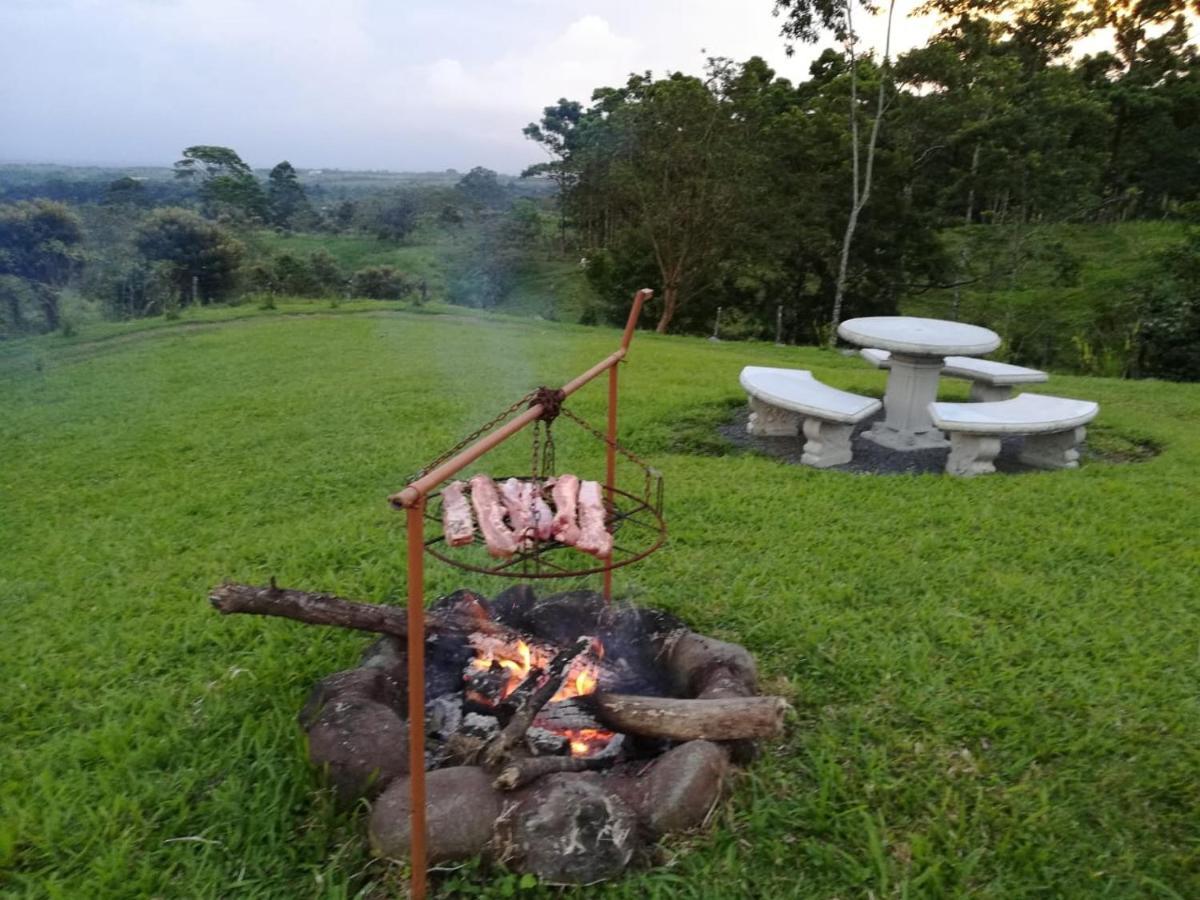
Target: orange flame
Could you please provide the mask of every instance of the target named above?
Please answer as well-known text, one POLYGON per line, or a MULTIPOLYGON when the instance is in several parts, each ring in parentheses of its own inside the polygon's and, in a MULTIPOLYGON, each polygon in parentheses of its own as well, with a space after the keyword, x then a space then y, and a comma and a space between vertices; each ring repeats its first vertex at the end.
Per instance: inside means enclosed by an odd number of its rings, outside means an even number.
MULTIPOLYGON (((497 664, 506 671, 505 682, 494 698, 472 697, 478 700, 498 702, 511 694, 529 674, 534 667, 545 669, 554 658, 556 648, 530 644, 520 639, 514 644, 485 635, 475 634, 470 638, 477 655, 469 662, 472 669, 487 670, 497 664)), ((558 702, 595 692, 598 682, 598 662, 602 655, 602 646, 596 641, 592 650, 576 658, 567 672, 562 685, 549 702, 558 702)))

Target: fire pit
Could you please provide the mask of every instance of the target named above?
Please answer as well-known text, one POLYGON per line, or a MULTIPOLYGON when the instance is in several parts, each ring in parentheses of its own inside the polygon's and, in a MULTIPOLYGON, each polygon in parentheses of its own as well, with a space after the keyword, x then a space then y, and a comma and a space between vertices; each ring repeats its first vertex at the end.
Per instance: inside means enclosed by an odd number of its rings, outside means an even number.
MULTIPOLYGON (((756 696, 755 662, 744 648, 694 633, 667 612, 609 603, 598 593, 578 590, 537 597, 531 587, 518 584, 490 600, 465 589, 438 600, 428 611, 429 630, 425 643, 425 743, 428 861, 435 864, 482 855, 552 883, 586 884, 616 876, 641 860, 657 836, 700 826, 720 796, 731 763, 752 759, 756 740, 778 734, 786 706, 780 698, 756 696)), ((315 686, 300 715, 312 763, 322 768, 343 803, 376 797, 368 828, 375 851, 390 858, 408 858, 411 836, 406 642, 389 634, 369 645, 358 668, 329 675, 315 686)), ((394 610, 282 589, 226 585, 214 592, 214 604, 224 612, 280 612, 304 607, 311 622, 338 603, 366 610, 394 610)))
POLYGON ((624 361, 647 290, 637 292, 618 350, 559 389, 539 387, 432 462, 389 501, 406 513, 408 610, 276 587, 223 584, 209 599, 222 613, 256 613, 381 633, 357 668, 331 675, 316 685, 301 714, 311 760, 323 769, 343 801, 377 796, 370 819, 371 843, 385 856, 412 860, 411 896, 425 897, 427 864, 484 855, 551 883, 587 884, 617 876, 661 834, 700 825, 719 798, 729 764, 752 758, 755 740, 779 734, 786 705, 780 698, 756 696, 755 662, 742 647, 696 634, 667 613, 612 604, 613 571, 642 559, 664 545, 662 476, 617 442, 618 365, 624 361), (576 590, 539 598, 524 584, 489 599, 463 589, 425 608, 425 555, 478 575, 550 579, 603 573, 603 594, 576 590), (561 413, 605 444, 604 482, 555 470, 552 425, 561 413), (534 440, 528 479, 508 478, 500 486, 484 472, 453 481, 484 454, 529 426, 534 440), (607 428, 603 433, 562 406, 569 396, 605 372, 609 381, 607 428), (618 454, 638 470, 640 492, 622 490, 617 483, 618 454))

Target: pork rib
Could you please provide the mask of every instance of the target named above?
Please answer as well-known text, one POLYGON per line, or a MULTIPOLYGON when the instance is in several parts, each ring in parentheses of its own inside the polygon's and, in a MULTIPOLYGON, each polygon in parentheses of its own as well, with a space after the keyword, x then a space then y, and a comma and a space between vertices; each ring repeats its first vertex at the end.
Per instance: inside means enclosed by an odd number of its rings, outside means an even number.
POLYGON ((470 478, 471 498, 477 521, 489 554, 496 558, 509 558, 517 551, 517 538, 504 523, 505 508, 502 504, 495 483, 486 475, 477 475, 470 478))
POLYGON ((508 517, 510 527, 521 549, 530 549, 535 541, 534 526, 530 500, 531 494, 526 484, 515 478, 510 478, 500 485, 500 495, 508 517))
POLYGON ((474 524, 470 506, 464 493, 467 484, 461 481, 453 481, 442 490, 442 507, 444 536, 448 545, 454 547, 462 546, 472 543, 474 539, 474 524))
POLYGON ((543 498, 541 489, 537 482, 528 482, 526 486, 528 493, 529 506, 537 540, 544 541, 550 540, 553 535, 553 513, 549 506, 543 498))
POLYGON ((606 512, 603 502, 601 486, 597 481, 583 481, 579 489, 578 500, 579 536, 575 546, 580 550, 601 558, 606 558, 612 553, 613 539, 606 527, 606 512))
POLYGON ((579 480, 575 475, 564 474, 554 480, 552 491, 555 513, 552 524, 552 531, 554 539, 568 545, 574 546, 578 540, 580 532, 577 522, 577 500, 579 488, 579 480))

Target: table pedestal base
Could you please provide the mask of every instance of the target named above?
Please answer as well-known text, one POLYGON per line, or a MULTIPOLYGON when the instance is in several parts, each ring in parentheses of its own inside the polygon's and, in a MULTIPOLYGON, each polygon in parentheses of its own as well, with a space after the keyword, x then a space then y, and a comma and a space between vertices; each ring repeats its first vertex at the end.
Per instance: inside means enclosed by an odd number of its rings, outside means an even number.
POLYGON ((890 368, 884 400, 885 417, 862 436, 882 446, 897 450, 910 450, 948 447, 949 443, 941 432, 933 425, 927 406, 936 399, 940 375, 944 360, 940 357, 911 356, 893 352, 890 361, 890 368))

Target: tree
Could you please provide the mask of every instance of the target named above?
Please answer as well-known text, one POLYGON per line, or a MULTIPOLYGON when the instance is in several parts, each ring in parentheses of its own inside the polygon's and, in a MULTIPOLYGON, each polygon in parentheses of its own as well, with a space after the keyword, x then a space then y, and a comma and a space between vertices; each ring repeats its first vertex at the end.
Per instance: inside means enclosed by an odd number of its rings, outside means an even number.
POLYGON ((489 169, 477 166, 473 168, 458 181, 455 188, 467 204, 478 212, 486 208, 497 208, 508 202, 508 193, 499 182, 497 174, 489 169))
POLYGON ((317 288, 321 291, 328 294, 340 293, 344 286, 345 278, 335 257, 327 249, 319 248, 310 253, 308 260, 308 269, 317 288))
POLYGON ((354 296, 380 300, 401 299, 413 291, 413 285, 404 273, 390 266, 371 266, 356 271, 352 277, 350 289, 354 296))
POLYGON ((560 251, 566 252, 566 198, 568 190, 575 180, 575 174, 567 164, 572 147, 574 133, 583 114, 581 103, 560 98, 556 105, 544 107, 541 123, 530 123, 523 131, 526 137, 540 144, 552 157, 552 161, 533 165, 521 173, 522 178, 546 175, 554 182, 558 191, 559 207, 559 229, 560 251))
POLYGON ((164 208, 152 212, 136 231, 135 246, 145 261, 166 263, 181 306, 190 302, 194 278, 199 302, 206 303, 223 298, 234 285, 236 272, 244 254, 244 246, 219 227, 184 209, 164 208))
POLYGON ((208 213, 213 216, 226 208, 253 219, 266 220, 268 213, 266 196, 250 168, 233 149, 219 146, 197 145, 184 149, 182 158, 174 164, 177 179, 194 182, 200 178, 198 193, 208 213))
MULTIPOLYGON (((53 331, 61 326, 59 294, 82 264, 84 232, 79 218, 64 204, 43 200, 37 200, 9 205, 0 205, 0 275, 7 275, 19 280, 31 290, 40 306, 47 329, 53 331)), ((10 291, 10 307, 14 302, 17 292, 15 288, 10 291)), ((20 322, 19 306, 13 317, 16 323, 20 322)))
POLYGON ((677 73, 656 81, 650 74, 632 75, 621 89, 599 88, 581 126, 585 134, 574 154, 586 185, 583 200, 594 194, 606 194, 608 243, 621 246, 628 252, 649 254, 657 269, 663 304, 655 329, 666 333, 681 307, 713 285, 745 207, 745 183, 750 174, 742 156, 747 145, 744 130, 721 91, 726 79, 727 61, 711 60, 707 80, 677 73))
POLYGON ((860 146, 858 83, 857 34, 854 28, 853 15, 855 0, 777 0, 775 11, 788 13, 782 33, 789 38, 809 42, 816 41, 819 27, 832 31, 844 44, 849 60, 850 86, 850 113, 852 169, 851 202, 842 243, 829 338, 830 347, 836 345, 846 286, 851 247, 860 216, 871 196, 876 150, 880 128, 886 108, 891 70, 890 42, 895 0, 889 0, 884 48, 878 81, 877 97, 865 153, 860 146))
POLYGON ((311 223, 314 217, 306 192, 300 183, 294 167, 286 160, 276 165, 269 173, 266 200, 268 219, 271 224, 285 228, 294 228, 311 223))
POLYGON ((1200 227, 1189 228, 1182 242, 1159 253, 1141 296, 1140 324, 1138 342, 1138 375, 1200 382, 1200 227))
POLYGON ((417 198, 412 190, 403 189, 384 192, 360 203, 356 210, 356 216, 359 226, 381 240, 401 241, 414 231, 419 222, 420 206, 417 198))

